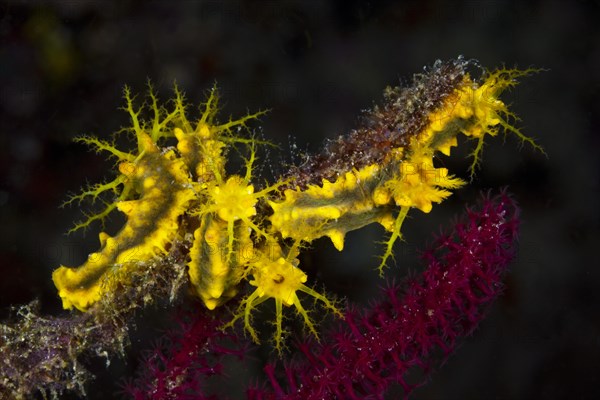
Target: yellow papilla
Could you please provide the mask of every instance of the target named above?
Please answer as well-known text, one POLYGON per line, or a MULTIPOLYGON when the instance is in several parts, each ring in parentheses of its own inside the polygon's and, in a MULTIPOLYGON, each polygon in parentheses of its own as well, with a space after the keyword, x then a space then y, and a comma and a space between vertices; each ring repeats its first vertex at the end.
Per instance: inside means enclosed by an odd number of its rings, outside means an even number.
POLYGON ((395 219, 388 213, 385 219, 379 221, 391 234, 389 238, 385 243, 385 250, 378 268, 381 275, 389 257, 393 257, 393 246, 397 239, 402 239, 401 228, 410 208, 417 208, 426 213, 431 211, 433 202, 439 203, 452 194, 449 189, 455 189, 465 184, 462 180, 449 176, 446 168, 435 168, 433 164, 433 156, 434 150, 420 143, 418 138, 413 138, 410 143, 408 155, 405 160, 401 161, 388 177, 374 192, 374 198, 382 201, 390 196, 400 209, 395 219))
POLYGON ((412 207, 417 208, 426 213, 430 212, 432 208, 432 202, 439 203, 452 194, 451 192, 444 189, 454 189, 464 185, 463 181, 448 175, 448 170, 445 168, 434 168, 433 163, 432 153, 429 149, 415 145, 415 151, 408 159, 400 164, 400 173, 398 179, 392 179, 385 183, 385 187, 393 193, 393 197, 396 205, 403 207, 412 207))
POLYGON ((241 177, 237 176, 232 176, 222 185, 215 185, 209 189, 209 193, 214 203, 214 205, 220 218, 225 221, 234 221, 249 218, 256 215, 256 207, 257 200, 254 194, 254 187, 245 183, 241 177))

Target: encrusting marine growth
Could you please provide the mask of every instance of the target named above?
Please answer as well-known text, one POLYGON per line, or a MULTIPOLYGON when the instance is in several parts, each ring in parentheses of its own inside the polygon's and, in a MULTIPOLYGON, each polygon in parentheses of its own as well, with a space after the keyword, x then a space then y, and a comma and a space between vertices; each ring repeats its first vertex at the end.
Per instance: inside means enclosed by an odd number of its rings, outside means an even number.
POLYGON ((101 220, 116 208, 128 218, 116 236, 100 233, 100 249, 78 268, 62 266, 54 271, 53 278, 64 307, 85 311, 109 292, 117 290, 133 271, 140 271, 154 259, 167 256, 175 240, 190 240, 188 271, 193 290, 210 311, 236 296, 244 280, 255 289, 243 298, 230 325, 242 318, 246 332, 258 343, 258 336, 252 325, 251 312, 261 303, 274 298, 276 309, 274 342, 277 350, 282 350, 283 306, 294 306, 315 337, 317 332, 307 310, 302 306, 299 291, 312 297, 336 314, 341 315, 334 302, 307 285, 308 277, 302 270, 297 257, 301 248, 326 235, 338 250, 343 250, 345 233, 375 222, 381 224, 390 234, 378 268, 381 275, 401 232, 402 223, 412 207, 426 213, 466 183, 433 162, 438 153, 449 156, 460 134, 476 140, 471 171, 472 177, 479 161, 485 137, 496 135, 500 128, 539 149, 537 145, 511 124, 513 116, 499 97, 502 92, 516 84, 516 79, 533 72, 507 69, 486 73, 481 79, 473 79, 466 69, 474 63, 460 59, 438 63, 425 73, 416 76, 413 87, 386 89, 383 104, 365 114, 363 125, 348 135, 330 142, 322 155, 309 158, 273 184, 257 190, 253 167, 256 160, 256 147, 264 143, 244 133, 248 122, 264 115, 262 111, 224 122, 217 121, 219 96, 216 87, 212 88, 197 120, 191 118, 182 94, 177 88, 169 109, 160 105, 150 87, 148 109, 136 108, 129 89, 125 89, 126 111, 130 114, 132 126, 127 131, 138 143, 132 151, 120 151, 111 143, 92 137, 78 139, 118 159, 117 177, 109 183, 95 185, 69 201, 95 200, 104 192, 115 194, 117 200, 73 229, 84 228, 96 220, 101 220), (226 168, 228 151, 246 149, 245 171, 242 175, 232 174, 226 168), (141 117, 144 111, 150 111, 148 120, 141 117))

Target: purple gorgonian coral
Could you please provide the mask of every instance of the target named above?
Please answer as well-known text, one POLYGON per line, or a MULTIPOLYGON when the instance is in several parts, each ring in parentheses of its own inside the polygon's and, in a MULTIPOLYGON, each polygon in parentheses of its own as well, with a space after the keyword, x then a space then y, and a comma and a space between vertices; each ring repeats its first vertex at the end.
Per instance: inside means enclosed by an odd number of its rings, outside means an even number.
POLYGON ((485 196, 478 208, 468 209, 464 218, 453 226, 452 230, 437 237, 429 249, 422 253, 422 259, 428 266, 420 276, 411 277, 401 284, 393 284, 383 290, 382 300, 363 312, 351 310, 346 313, 344 323, 324 337, 321 343, 301 343, 302 360, 296 360, 285 367, 284 377, 277 377, 275 364, 264 367, 269 379, 269 389, 250 389, 247 396, 251 399, 359 399, 371 398, 382 399, 387 389, 396 382, 402 386, 406 395, 425 381, 432 370, 451 355, 461 338, 471 334, 485 315, 490 305, 504 290, 502 279, 516 252, 519 219, 519 208, 507 194, 503 193, 496 197, 485 196), (416 369, 419 382, 408 383, 406 379, 409 372, 413 375, 416 369))

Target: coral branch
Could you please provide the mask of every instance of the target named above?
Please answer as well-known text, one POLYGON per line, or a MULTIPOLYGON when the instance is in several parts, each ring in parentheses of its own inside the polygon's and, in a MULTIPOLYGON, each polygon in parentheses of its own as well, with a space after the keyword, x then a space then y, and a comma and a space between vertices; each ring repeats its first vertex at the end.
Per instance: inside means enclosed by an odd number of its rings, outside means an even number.
POLYGON ((242 359, 247 349, 239 343, 234 335, 223 332, 220 328, 223 322, 219 317, 208 314, 207 309, 202 309, 200 304, 196 302, 196 307, 184 310, 176 317, 178 328, 170 330, 150 354, 145 357, 141 374, 137 379, 126 386, 125 390, 134 400, 192 399, 196 400, 211 399, 216 397, 207 394, 206 380, 212 376, 222 375, 223 367, 220 360, 227 355, 234 355, 242 359), (227 339, 231 344, 227 347, 221 344, 227 339))
POLYGON ((462 337, 471 334, 483 317, 489 305, 503 290, 502 278, 515 253, 518 225, 518 208, 506 193, 494 198, 485 197, 479 210, 467 210, 465 220, 457 224, 450 234, 439 237, 431 248, 423 253, 423 259, 429 266, 421 276, 406 281, 404 285, 395 285, 383 290, 383 300, 366 312, 347 311, 344 324, 320 344, 300 345, 305 361, 286 368, 283 380, 287 382, 287 393, 283 390, 274 373, 274 365, 265 368, 272 390, 253 389, 248 392, 250 399, 345 399, 382 398, 390 384, 399 383, 407 394, 424 381, 432 369, 451 354, 462 337), (416 368, 423 373, 423 381, 410 384, 406 379, 407 373, 416 368))
POLYGON ((19 308, 14 322, 0 323, 0 378, 0 399, 21 399, 32 398, 37 393, 56 399, 66 391, 73 391, 81 396, 85 396, 85 384, 92 376, 81 360, 90 356, 106 358, 108 365, 110 357, 119 354, 124 356, 131 322, 135 313, 157 302, 172 303, 180 297, 181 290, 189 284, 186 271, 182 259, 181 246, 174 246, 169 258, 160 263, 149 263, 144 271, 138 271, 123 280, 119 290, 110 292, 86 312, 63 317, 43 317, 38 314, 35 303, 19 308))

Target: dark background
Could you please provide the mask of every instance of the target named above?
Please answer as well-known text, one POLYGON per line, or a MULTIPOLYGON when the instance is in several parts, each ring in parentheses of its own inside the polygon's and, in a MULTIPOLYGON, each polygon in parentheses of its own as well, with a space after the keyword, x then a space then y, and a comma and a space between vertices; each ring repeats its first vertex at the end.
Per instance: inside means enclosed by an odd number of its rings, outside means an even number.
MULTIPOLYGON (((388 276, 401 276, 421 268, 415 260, 415 249, 425 244, 430 233, 477 198, 479 190, 508 185, 522 207, 521 252, 507 279, 508 288, 479 329, 413 398, 418 399, 600 399, 600 272, 597 260, 599 244, 599 98, 600 64, 599 3, 592 1, 470 1, 454 5, 439 1, 228 1, 133 1, 61 0, 53 1, 1 1, 0 10, 0 315, 8 315, 8 306, 41 299, 44 312, 55 313, 61 308, 49 275, 59 264, 77 266, 98 246, 96 226, 86 235, 63 235, 81 215, 79 207, 58 209, 67 192, 77 192, 81 186, 110 177, 111 163, 70 141, 75 136, 87 132, 103 137, 128 124, 121 97, 124 83, 141 93, 149 77, 166 101, 175 79, 193 104, 202 100, 204 91, 217 81, 224 97, 223 117, 266 108, 273 109, 260 123, 265 137, 281 145, 282 151, 263 160, 264 170, 280 172, 304 151, 318 151, 324 139, 346 132, 355 125, 360 111, 379 101, 384 86, 410 82, 412 75, 438 59, 473 58, 489 69, 500 66, 539 67, 548 70, 527 78, 505 98, 523 121, 519 125, 545 148, 548 158, 511 138, 487 140, 482 168, 472 186, 460 190, 428 216, 413 210, 404 231, 407 242, 397 247, 397 263, 388 276)), ((383 238, 380 228, 371 227, 349 235, 345 253, 337 253, 327 240, 318 241, 302 262, 313 272, 312 280, 327 284, 327 289, 357 302, 367 302, 381 282, 373 268, 382 249, 372 242, 383 238)), ((133 364, 116 363, 108 372, 98 368, 99 379, 89 388, 90 398, 109 398, 116 388, 109 383, 132 374, 133 364)), ((454 173, 465 177, 470 143, 463 142, 452 158, 442 160, 454 173)), ((107 230, 113 234, 121 222, 117 216, 107 230)))

